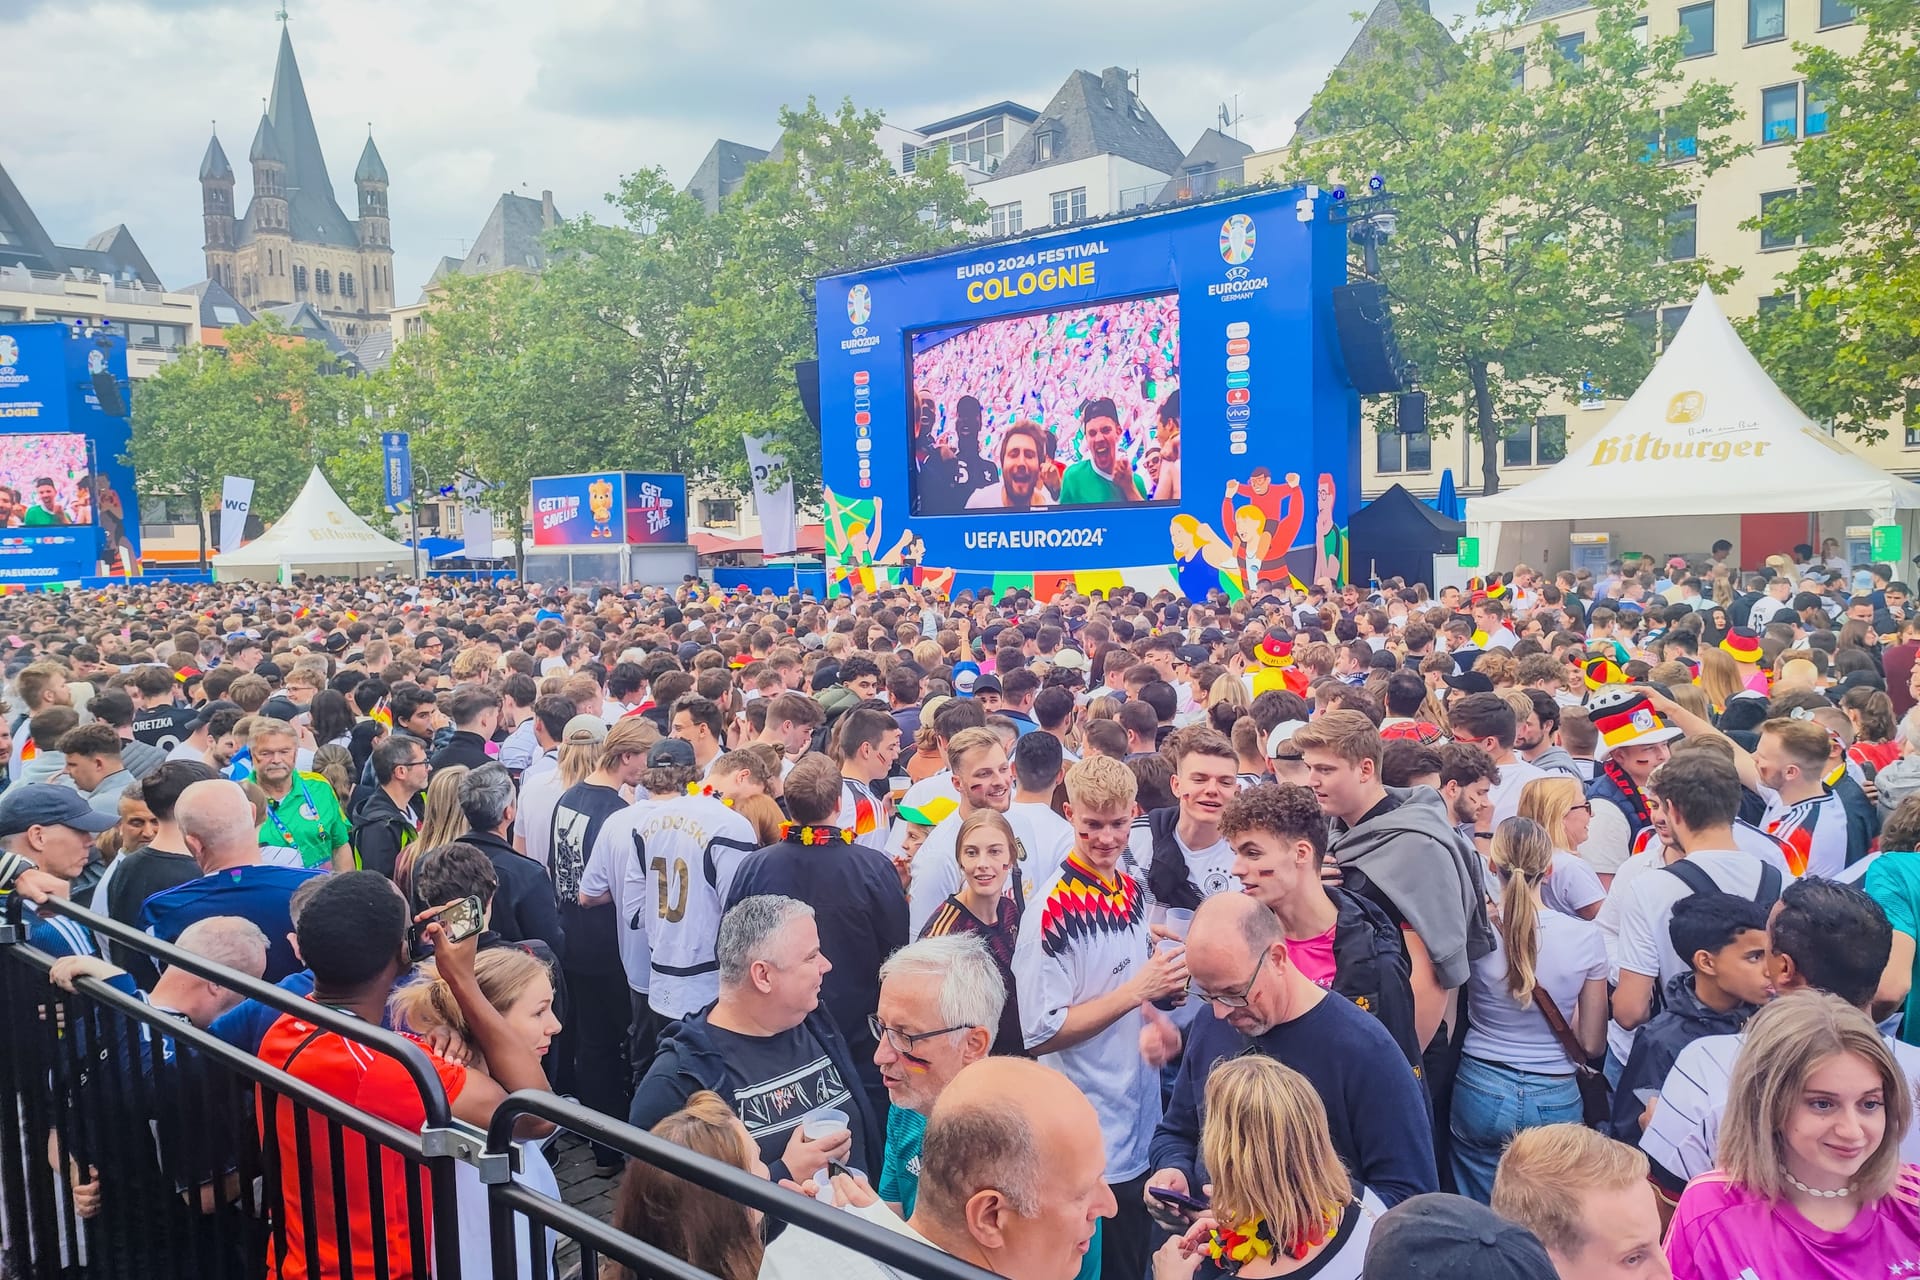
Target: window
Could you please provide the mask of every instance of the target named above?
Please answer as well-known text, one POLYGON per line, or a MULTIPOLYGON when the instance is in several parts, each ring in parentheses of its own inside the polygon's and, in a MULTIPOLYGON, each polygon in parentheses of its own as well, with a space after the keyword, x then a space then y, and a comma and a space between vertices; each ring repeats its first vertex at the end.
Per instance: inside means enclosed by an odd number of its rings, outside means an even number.
POLYGON ((1023 202, 1015 201, 990 207, 991 234, 996 237, 1017 234, 1023 230, 1023 202))
POLYGON ((1397 474, 1404 470, 1403 438, 1397 431, 1381 430, 1375 432, 1376 448, 1376 471, 1381 474, 1397 474))
POLYGON ((1631 29, 1631 34, 1635 42, 1644 49, 1648 43, 1649 36, 1648 29, 1648 20, 1643 16, 1636 20, 1631 29))
POLYGON ((1682 56, 1688 58, 1712 55, 1715 50, 1715 7, 1711 0, 1707 2, 1684 7, 1679 10, 1679 34, 1683 37, 1682 56))
POLYGON ((1698 154, 1697 129, 1691 122, 1666 121, 1664 131, 1664 153, 1667 163, 1679 163, 1696 159, 1698 154))
POLYGON ((1566 443, 1566 415, 1541 415, 1531 423, 1513 423, 1507 428, 1503 441, 1503 464, 1510 467, 1545 466, 1564 460, 1566 443))
POLYGON ((1904 446, 1909 449, 1920 448, 1920 390, 1908 390, 1905 397, 1905 433, 1904 446))
POLYGON ((1084 219, 1087 215, 1087 197, 1085 188, 1081 187, 1066 191, 1053 193, 1051 198, 1053 223, 1057 225, 1084 219))
POLYGON ((1426 431, 1402 436, 1405 446, 1406 471, 1415 472, 1426 472, 1432 470, 1431 449, 1431 435, 1426 431))
POLYGON ((1660 312, 1661 339, 1663 347, 1670 345, 1690 313, 1690 306, 1677 306, 1664 309, 1660 312))
POLYGON ((1761 116, 1761 144, 1766 145, 1794 141, 1798 135, 1799 85, 1792 84, 1765 88, 1762 93, 1761 116))
POLYGON ((1525 89, 1525 72, 1526 52, 1524 48, 1512 48, 1506 50, 1503 55, 1507 68, 1510 88, 1517 91, 1525 89))
POLYGON ((1575 65, 1579 65, 1583 60, 1581 49, 1586 37, 1584 33, 1574 33, 1557 37, 1554 42, 1555 47, 1562 58, 1575 65))
POLYGON ((702 499, 700 504, 701 508, 701 523, 707 526, 730 526, 738 523, 738 502, 733 499, 702 499))
POLYGON ((1050 162, 1053 158, 1054 151, 1053 144, 1054 140, 1051 128, 1036 131, 1036 159, 1042 163, 1050 162))
POLYGON ((331 272, 325 268, 316 268, 315 273, 315 285, 317 293, 326 294, 331 293, 331 272))
POLYGON ((1765 221, 1769 215, 1781 202, 1793 199, 1798 194, 1794 189, 1762 193, 1760 200, 1760 211, 1762 222, 1760 246, 1762 250, 1770 250, 1792 248, 1799 244, 1799 237, 1794 234, 1772 228, 1765 221))
POLYGON ((1785 35, 1785 0, 1748 0, 1748 43, 1759 43, 1782 39, 1785 35))
POLYGON ((1820 0, 1819 23, 1821 28, 1851 24, 1856 18, 1854 6, 1844 0, 1820 0))
POLYGON ((1778 294, 1761 297, 1758 301, 1757 314, 1761 319, 1767 317, 1777 312, 1791 308, 1795 304, 1796 298, 1791 294, 1778 294))
POLYGON ((339 291, 342 297, 350 299, 355 296, 355 286, 353 273, 342 271, 339 278, 339 291))
POLYGON ((1666 221, 1667 239, 1667 258, 1671 261, 1689 260, 1697 256, 1697 205, 1689 205, 1668 215, 1666 221))
POLYGON ((1827 90, 1810 81, 1804 85, 1805 102, 1804 107, 1803 130, 1805 136, 1810 137, 1824 134, 1828 129, 1829 114, 1832 104, 1831 96, 1827 90))
POLYGON ((296 264, 293 269, 293 283, 296 291, 305 291, 307 287, 307 269, 304 265, 296 264))

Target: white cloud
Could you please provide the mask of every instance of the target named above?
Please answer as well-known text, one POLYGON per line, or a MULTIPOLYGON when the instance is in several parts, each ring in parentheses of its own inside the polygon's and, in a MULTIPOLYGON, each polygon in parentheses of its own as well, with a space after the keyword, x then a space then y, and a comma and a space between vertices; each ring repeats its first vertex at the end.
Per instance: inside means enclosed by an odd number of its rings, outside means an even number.
MULTIPOLYGON (((602 200, 624 174, 657 164, 682 183, 718 135, 762 146, 772 139, 778 107, 814 96, 830 107, 846 96, 908 126, 1008 97, 1041 109, 1071 69, 1120 65, 1141 70, 1143 99, 1183 149, 1237 91, 1247 142, 1278 146, 1352 35, 1357 0, 1292 0, 1240 10, 1202 10, 1158 0, 1060 1, 990 13, 976 6, 775 0, 333 0, 293 6, 292 35, 338 200, 353 215, 351 176, 370 121, 389 170, 400 298, 411 299, 440 255, 462 253, 500 193, 553 191, 563 213, 606 212, 602 200)), ((271 78, 279 32, 258 0, 14 0, 0 4, 0 46, 9 49, 7 76, 0 78, 1 160, 55 239, 70 244, 124 221, 170 286, 203 276, 197 168, 213 118, 246 192, 245 156, 271 78)))

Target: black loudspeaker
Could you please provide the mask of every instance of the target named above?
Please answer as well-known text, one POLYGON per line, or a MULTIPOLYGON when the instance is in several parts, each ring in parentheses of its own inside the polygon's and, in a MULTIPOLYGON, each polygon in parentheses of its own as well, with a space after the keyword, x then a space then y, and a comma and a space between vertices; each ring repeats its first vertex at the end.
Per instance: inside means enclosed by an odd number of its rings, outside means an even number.
POLYGON ((1396 428, 1401 435, 1423 434, 1427 428, 1427 393, 1419 391, 1401 393, 1396 400, 1396 428))
POLYGON ((99 402, 101 412, 110 417, 120 418, 127 416, 128 410, 119 387, 110 372, 103 370, 93 374, 91 380, 93 389, 99 402))
POLYGON ((1375 282, 1356 282, 1333 289, 1334 317, 1341 351, 1351 386, 1362 395, 1401 392, 1405 385, 1403 364, 1395 339, 1385 286, 1375 282))
POLYGON ((817 431, 821 429, 821 418, 818 359, 797 362, 793 367, 798 391, 805 413, 817 431))

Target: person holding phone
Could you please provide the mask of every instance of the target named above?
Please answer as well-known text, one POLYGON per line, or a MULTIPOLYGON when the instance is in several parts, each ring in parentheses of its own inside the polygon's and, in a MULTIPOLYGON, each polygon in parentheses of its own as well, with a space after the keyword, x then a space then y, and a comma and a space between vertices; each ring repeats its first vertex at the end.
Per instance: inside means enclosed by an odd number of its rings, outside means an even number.
POLYGON ((1321 1099, 1309 1079, 1274 1059, 1254 1055, 1222 1063, 1208 1078, 1205 1091, 1206 1115, 1200 1148, 1206 1168, 1217 1171, 1203 1198, 1152 1187, 1155 1215, 1177 1232, 1154 1256, 1153 1280, 1185 1280, 1231 1274, 1249 1280, 1310 1272, 1317 1280, 1360 1280, 1374 1222, 1387 1208, 1369 1189, 1356 1185, 1334 1149, 1321 1099))

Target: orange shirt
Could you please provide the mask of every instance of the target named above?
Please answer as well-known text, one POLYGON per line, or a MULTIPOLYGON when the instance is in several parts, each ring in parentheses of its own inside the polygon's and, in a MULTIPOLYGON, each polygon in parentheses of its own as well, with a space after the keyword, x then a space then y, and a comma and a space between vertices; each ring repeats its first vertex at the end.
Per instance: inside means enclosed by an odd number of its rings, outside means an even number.
MULTIPOLYGON (((338 1214, 344 1212, 354 1276, 375 1276, 374 1231, 384 1235, 388 1277, 397 1280, 431 1275, 431 1188, 425 1169, 420 1171, 416 1190, 422 1229, 418 1241, 412 1235, 407 1163, 397 1151, 379 1147, 380 1204, 375 1206, 369 1184, 369 1160, 365 1138, 351 1129, 341 1128, 343 1206, 335 1205, 335 1181, 327 1118, 309 1111, 304 1160, 292 1101, 274 1094, 258 1099, 263 1136, 271 1112, 278 1154, 285 1240, 275 1271, 282 1280, 321 1280, 341 1274, 338 1214), (310 1177, 312 1204, 302 1201, 303 1167, 310 1177), (416 1244, 429 1266, 416 1272, 413 1259, 416 1244), (321 1268, 310 1272, 308 1253, 310 1242, 321 1268)), ((263 1038, 258 1057, 268 1063, 358 1109, 413 1133, 426 1123, 418 1087, 398 1060, 288 1014, 281 1016, 263 1038)), ((450 1103, 466 1081, 466 1069, 428 1052, 450 1103)))

